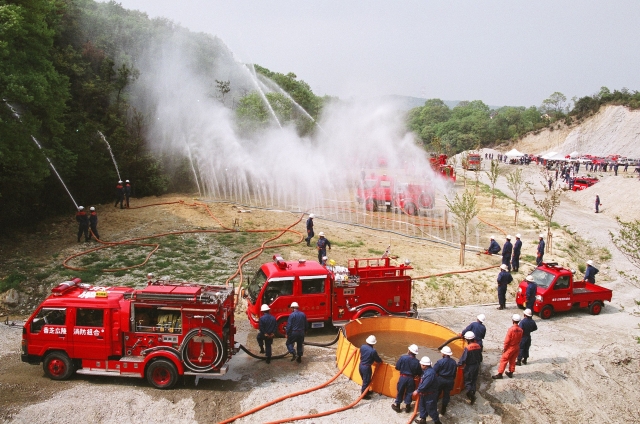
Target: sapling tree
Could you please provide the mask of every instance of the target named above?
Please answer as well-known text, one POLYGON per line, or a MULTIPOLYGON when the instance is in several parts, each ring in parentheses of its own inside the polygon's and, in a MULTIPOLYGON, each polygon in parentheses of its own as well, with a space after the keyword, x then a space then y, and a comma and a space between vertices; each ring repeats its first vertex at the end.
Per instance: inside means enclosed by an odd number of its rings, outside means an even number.
POLYGON ((499 165, 499 161, 495 160, 491 160, 490 166, 490 170, 484 172, 486 173, 491 185, 491 195, 492 197, 491 208, 495 208, 495 186, 499 176, 501 172, 499 165))
POLYGON ((467 183, 466 172, 469 167, 469 157, 467 153, 463 153, 461 156, 461 164, 463 171, 464 185, 466 188, 467 183))
POLYGON ((469 230, 470 221, 477 216, 479 212, 475 195, 470 191, 466 189, 465 190, 461 197, 457 192, 452 200, 445 196, 445 200, 449 209, 449 210, 454 217, 453 219, 460 235, 460 254, 459 261, 460 265, 464 265, 465 261, 465 247, 467 243, 467 238, 469 230))
POLYGON ((514 224, 517 229, 519 211, 518 206, 519 205, 518 200, 522 193, 523 194, 526 188, 525 182, 522 177, 522 170, 519 168, 513 172, 506 175, 507 186, 513 194, 514 206, 514 224))
POLYGON ((626 256, 633 265, 640 268, 640 220, 628 221, 630 222, 623 221, 618 217, 616 217, 619 227, 617 234, 609 232, 612 241, 622 254, 626 256))
POLYGON ((543 189, 544 196, 542 198, 535 190, 530 183, 526 183, 527 188, 532 196, 534 204, 538 209, 543 217, 545 222, 547 233, 546 240, 547 251, 552 254, 552 235, 550 230, 553 217, 561 202, 561 198, 563 191, 559 186, 550 189, 546 183, 546 179, 544 173, 542 175, 543 181, 540 182, 543 189))

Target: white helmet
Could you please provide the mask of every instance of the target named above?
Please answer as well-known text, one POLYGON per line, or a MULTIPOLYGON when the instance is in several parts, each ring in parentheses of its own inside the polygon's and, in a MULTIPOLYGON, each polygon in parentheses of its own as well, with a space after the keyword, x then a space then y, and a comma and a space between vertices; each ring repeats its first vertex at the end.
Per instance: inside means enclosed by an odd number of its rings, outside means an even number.
POLYGON ((519 322, 521 319, 520 315, 518 314, 514 314, 512 317, 512 321, 519 322))
POLYGON ((475 339, 475 335, 472 331, 468 331, 464 334, 464 338, 467 340, 473 340, 475 339))
POLYGON ((526 279, 526 281, 530 282, 534 282, 534 279, 532 275, 527 275, 525 279, 526 279))
POLYGON ((322 237, 325 235, 324 232, 320 231, 322 232, 319 232, 319 236, 322 237))
POLYGON ((593 265, 593 261, 591 260, 589 260, 585 263, 588 265, 593 265))
POLYGON ((506 238, 506 239, 511 240, 511 235, 507 235, 506 238))
POLYGON ((508 266, 505 264, 503 264, 499 267, 503 270, 508 270, 508 266))
POLYGON ((542 233, 540 233, 539 236, 539 238, 544 238, 544 234, 542 233))
POLYGON ((494 240, 495 236, 494 238, 494 235, 491 235, 490 238, 492 240, 494 240))
POLYGON ((152 279, 154 276, 154 274, 152 273, 148 273, 147 276, 148 279, 152 279))
POLYGON ((408 349, 410 352, 417 355, 419 351, 419 349, 417 345, 413 344, 409 346, 408 349))
POLYGON ((431 361, 429 357, 425 356, 420 360, 420 364, 425 366, 429 366, 431 365, 431 361))
POLYGON ((270 307, 266 304, 262 304, 261 308, 261 312, 269 311, 270 309, 270 307))
POLYGON ((298 303, 294 301, 294 302, 291 303, 290 307, 293 308, 299 308, 299 307, 298 303))
POLYGON ((322 259, 323 261, 327 261, 328 259, 328 257, 327 256, 323 256, 322 259))
POLYGON ((530 317, 532 316, 532 312, 531 309, 527 309, 529 308, 525 309, 523 313, 525 314, 523 315, 530 317))
POLYGON ((95 207, 90 207, 90 211, 95 211, 95 207))
POLYGON ((313 219, 314 217, 315 219, 315 214, 311 213, 310 215, 309 213, 309 218, 313 219))
POLYGON ((84 207, 83 206, 79 206, 78 209, 80 211, 84 210, 84 207))
POLYGON ((127 180, 124 182, 128 183, 131 181, 127 180))
POLYGON ((377 342, 377 340, 375 336, 373 335, 367 336, 366 343, 370 345, 375 345, 377 342))
POLYGON ((516 234, 516 238, 519 238, 517 239, 521 238, 521 234, 517 233, 519 234, 516 234))
POLYGON ((485 320, 486 319, 485 314, 480 314, 477 316, 477 320, 483 323, 485 320))
POLYGON ((118 183, 121 184, 124 182, 121 180, 119 180, 118 183))
POLYGON ((445 355, 451 356, 452 354, 452 353, 451 349, 447 346, 446 346, 442 348, 440 352, 445 355))

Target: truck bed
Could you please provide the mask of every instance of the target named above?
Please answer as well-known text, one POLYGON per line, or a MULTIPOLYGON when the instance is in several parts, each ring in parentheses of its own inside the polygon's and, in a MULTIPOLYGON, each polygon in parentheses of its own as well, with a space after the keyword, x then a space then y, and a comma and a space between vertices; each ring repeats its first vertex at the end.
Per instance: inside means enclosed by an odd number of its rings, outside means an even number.
POLYGON ((578 287, 574 287, 573 291, 574 301, 582 302, 587 301, 602 300, 611 301, 612 297, 612 290, 606 288, 595 284, 587 283, 577 282, 575 283, 580 283, 578 287))

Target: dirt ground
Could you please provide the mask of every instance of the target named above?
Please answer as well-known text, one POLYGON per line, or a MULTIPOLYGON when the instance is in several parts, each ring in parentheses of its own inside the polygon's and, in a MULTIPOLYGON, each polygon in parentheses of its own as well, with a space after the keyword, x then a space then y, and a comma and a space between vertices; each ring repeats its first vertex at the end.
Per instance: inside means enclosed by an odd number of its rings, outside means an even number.
MULTIPOLYGON (((639 274, 611 243, 608 232, 617 228, 612 211, 594 215, 585 192, 567 194, 555 219, 560 228, 554 228, 554 252, 545 256, 575 269, 590 257, 600 265, 599 283, 614 290, 614 298, 597 317, 582 311, 569 312, 545 321, 535 317, 540 329, 534 333, 529 364, 518 368, 514 379, 492 380, 512 313, 520 312, 513 302, 516 284, 509 288, 507 311, 496 311, 495 270, 421 279, 414 282, 414 299, 420 307, 420 318, 435 321, 460 332, 479 313, 487 314, 487 334, 478 401, 472 407, 464 396, 455 396, 442 423, 517 423, 526 421, 543 423, 640 422, 640 344, 640 286, 620 273, 639 274)), ((0 419, 8 423, 143 422, 150 423, 187 422, 210 423, 222 420, 284 394, 319 384, 336 373, 334 349, 306 347, 302 365, 284 359, 268 365, 239 352, 230 362, 230 373, 217 380, 203 380, 196 387, 192 378, 185 378, 174 391, 158 391, 139 379, 74 376, 70 381, 56 382, 45 378, 41 367, 19 362, 20 334, 19 326, 0 326, 0 419)), ((101 235, 108 240, 120 240, 178 230, 221 229, 221 224, 232 228, 237 217, 241 229, 284 228, 302 218, 299 214, 259 210, 243 213, 230 204, 212 203, 209 208, 221 223, 217 223, 201 209, 177 204, 119 211, 108 204, 99 206, 101 235)), ((316 218, 316 233, 323 230, 334 245, 330 256, 342 265, 350 257, 368 257, 392 244, 392 254, 412 261, 414 277, 500 264, 499 258, 467 252, 467 265, 458 265, 459 250, 423 241, 326 221, 316 218)), ((31 234, 16 234, 11 242, 0 243, 0 275, 7 275, 17 259, 27 257, 43 266, 61 263, 62 259, 87 247, 75 241, 75 224, 72 218, 48 222, 31 234)), ((517 228, 513 225, 513 207, 509 198, 499 197, 493 210, 487 189, 480 187, 480 217, 496 227, 478 222, 481 245, 487 245, 492 233, 502 245, 505 233, 522 233, 524 258, 533 256, 542 223, 524 210, 517 228)), ((342 375, 326 389, 283 402, 237 422, 262 422, 346 406, 357 397, 360 388, 342 375)), ((348 411, 307 422, 407 423, 408 414, 397 414, 390 409, 391 400, 377 394, 348 411)), ((41 281, 30 278, 20 307, 11 309, 9 319, 20 323, 56 281, 55 273, 41 281)), ((606 176, 599 187, 611 191, 599 193, 605 205, 637 209, 624 193, 629 189, 606 176)), ((282 237, 295 244, 275 250, 287 259, 315 258, 315 251, 298 242, 300 236, 290 233, 282 237)), ((142 267, 133 273, 99 275, 96 284, 144 283, 144 274, 155 270, 142 267)), ((213 272, 203 282, 221 282, 235 271, 235 262, 241 254, 232 248, 219 250, 228 267, 223 276, 213 272)), ((238 341, 255 350, 255 333, 238 307, 238 341)), ((190 196, 136 199, 135 205, 183 200, 193 202, 190 196)), ((308 339, 329 340, 333 333, 328 330, 312 330, 308 339)), ((272 258, 271 250, 247 266, 246 273, 272 258)), ((528 179, 534 180, 539 172, 533 167, 524 167, 528 179)), ((533 268, 521 265, 521 273, 513 276, 519 281, 533 268)), ((283 341, 276 341, 275 353, 284 351, 283 341)), ((304 218, 293 229, 304 233, 304 218)), ((273 232, 252 241, 256 247, 273 232)), ((497 188, 509 194, 502 178, 497 188)), ((531 205, 528 194, 523 201, 531 205)))

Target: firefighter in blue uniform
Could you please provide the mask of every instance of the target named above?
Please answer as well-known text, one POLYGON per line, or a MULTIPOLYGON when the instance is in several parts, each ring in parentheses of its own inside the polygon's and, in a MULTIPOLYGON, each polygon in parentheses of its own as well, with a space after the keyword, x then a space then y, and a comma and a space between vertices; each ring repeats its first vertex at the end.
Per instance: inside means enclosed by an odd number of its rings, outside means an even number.
POLYGON ((439 360, 434 364, 433 368, 438 377, 439 389, 438 398, 442 393, 442 405, 440 413, 445 416, 450 399, 450 393, 453 388, 458 367, 455 360, 451 358, 452 352, 448 346, 446 346, 440 351, 442 354, 442 359, 439 360))
POLYGON ((120 179, 116 187, 116 201, 114 207, 117 207, 119 203, 122 210, 123 208, 124 194, 124 190, 123 183, 120 179))
POLYGON ((89 227, 89 220, 88 216, 84 210, 84 206, 79 206, 76 215, 76 220, 79 224, 77 237, 77 241, 79 242, 81 241, 81 237, 84 233, 85 241, 89 241, 89 237, 88 233, 89 227))
POLYGON ((522 241, 520 240, 521 236, 520 234, 516 234, 516 241, 513 246, 512 261, 511 265, 514 272, 518 272, 519 266, 519 261, 521 253, 522 241))
POLYGON ((507 266, 504 264, 500 265, 501 270, 497 278, 497 284, 499 305, 498 310, 502 310, 506 308, 506 299, 507 285, 513 281, 513 278, 509 272, 507 266))
MULTIPOLYGON (((369 335, 360 349, 360 359, 359 372, 362 379, 361 394, 366 391, 371 381, 372 375, 372 367, 373 363, 383 363, 377 352, 373 346, 378 342, 374 335, 369 335)), ((370 399, 370 391, 364 397, 364 399, 370 399)))
POLYGON ((599 271, 598 269, 593 266, 593 261, 589 259, 586 263, 587 265, 584 276, 584 281, 588 282, 592 284, 596 284, 595 277, 595 276, 599 271))
POLYGON ((517 359, 516 365, 519 366, 523 364, 527 365, 527 360, 529 356, 529 349, 531 345, 531 333, 537 330, 537 325, 532 317, 532 310, 527 308, 524 312, 524 318, 520 321, 519 326, 523 331, 522 340, 521 338, 519 349, 519 353, 517 359))
POLYGON ((491 254, 497 254, 499 253, 501 249, 498 243, 495 241, 494 236, 491 236, 490 239, 490 245, 486 252, 484 253, 491 254))
POLYGON ((313 220, 315 216, 314 214, 310 214, 306 222, 307 237, 305 239, 307 246, 310 246, 310 242, 311 240, 314 236, 314 229, 313 231, 314 224, 313 220))
POLYGON ((270 314, 270 307, 266 304, 261 305, 261 311, 263 314, 259 320, 259 330, 256 338, 260 349, 260 353, 265 353, 266 359, 266 363, 269 364, 271 360, 273 339, 277 330, 277 323, 275 317, 270 314))
POLYGON ((318 256, 318 262, 322 264, 322 258, 327 255, 326 251, 328 246, 329 251, 330 249, 331 251, 331 244, 329 240, 325 238, 324 233, 325 232, 320 232, 319 234, 319 238, 317 242, 318 256))
POLYGON ((502 249, 502 264, 507 265, 509 273, 511 270, 511 260, 513 248, 513 246, 511 242, 511 235, 507 235, 506 237, 506 241, 503 246, 502 249))
POLYGON ((536 298, 537 292, 537 286, 532 275, 528 275, 525 279, 527 282, 527 287, 525 293, 526 302, 525 307, 532 310, 534 306, 536 298))
POLYGON ((124 188, 124 192, 126 208, 129 208, 129 201, 131 193, 131 185, 129 180, 126 180, 125 183, 124 188))
POLYGON ((287 335, 286 345, 288 352, 292 354, 291 362, 295 360, 299 363, 301 363, 301 358, 303 355, 303 347, 307 322, 306 315, 301 311, 299 311, 299 306, 297 302, 292 302, 291 307, 294 311, 289 315, 286 329, 287 335), (296 350, 294 350, 294 344, 296 344, 296 350))
POLYGON ((400 357, 397 362, 395 367, 400 373, 400 377, 397 386, 397 391, 398 391, 395 402, 390 406, 397 412, 401 412, 400 405, 404 399, 406 412, 412 412, 412 396, 415 389, 415 382, 414 378, 422 375, 422 370, 419 361, 416 357, 418 353, 418 345, 412 344, 408 349, 408 353, 400 357))
POLYGON ((418 387, 414 393, 414 395, 420 395, 419 404, 420 410, 419 418, 415 420, 416 423, 421 424, 426 424, 426 418, 428 414, 435 424, 441 423, 438 416, 437 405, 439 389, 438 379, 435 371, 431 366, 431 361, 429 357, 425 356, 420 360, 420 363, 423 373, 418 387))
POLYGON ((536 263, 538 266, 542 263, 545 250, 545 247, 544 234, 541 233, 539 236, 539 242, 537 250, 536 263))
POLYGON ((476 398, 475 394, 477 378, 479 373, 481 363, 483 359, 482 354, 482 349, 479 344, 475 341, 475 335, 470 330, 463 335, 467 343, 467 344, 458 362, 458 366, 464 366, 464 379, 465 387, 467 391, 466 395, 470 400, 472 406, 475 402, 476 398))
POLYGON ((486 328, 484 324, 486 317, 484 314, 478 314, 475 322, 470 323, 459 335, 461 337, 465 334, 470 331, 474 333, 476 342, 483 348, 483 340, 486 335, 486 328))
POLYGON ((98 220, 97 214, 95 210, 95 207, 90 207, 89 221, 90 225, 91 233, 89 233, 89 239, 91 239, 93 234, 98 241, 100 238, 97 228, 98 220))

